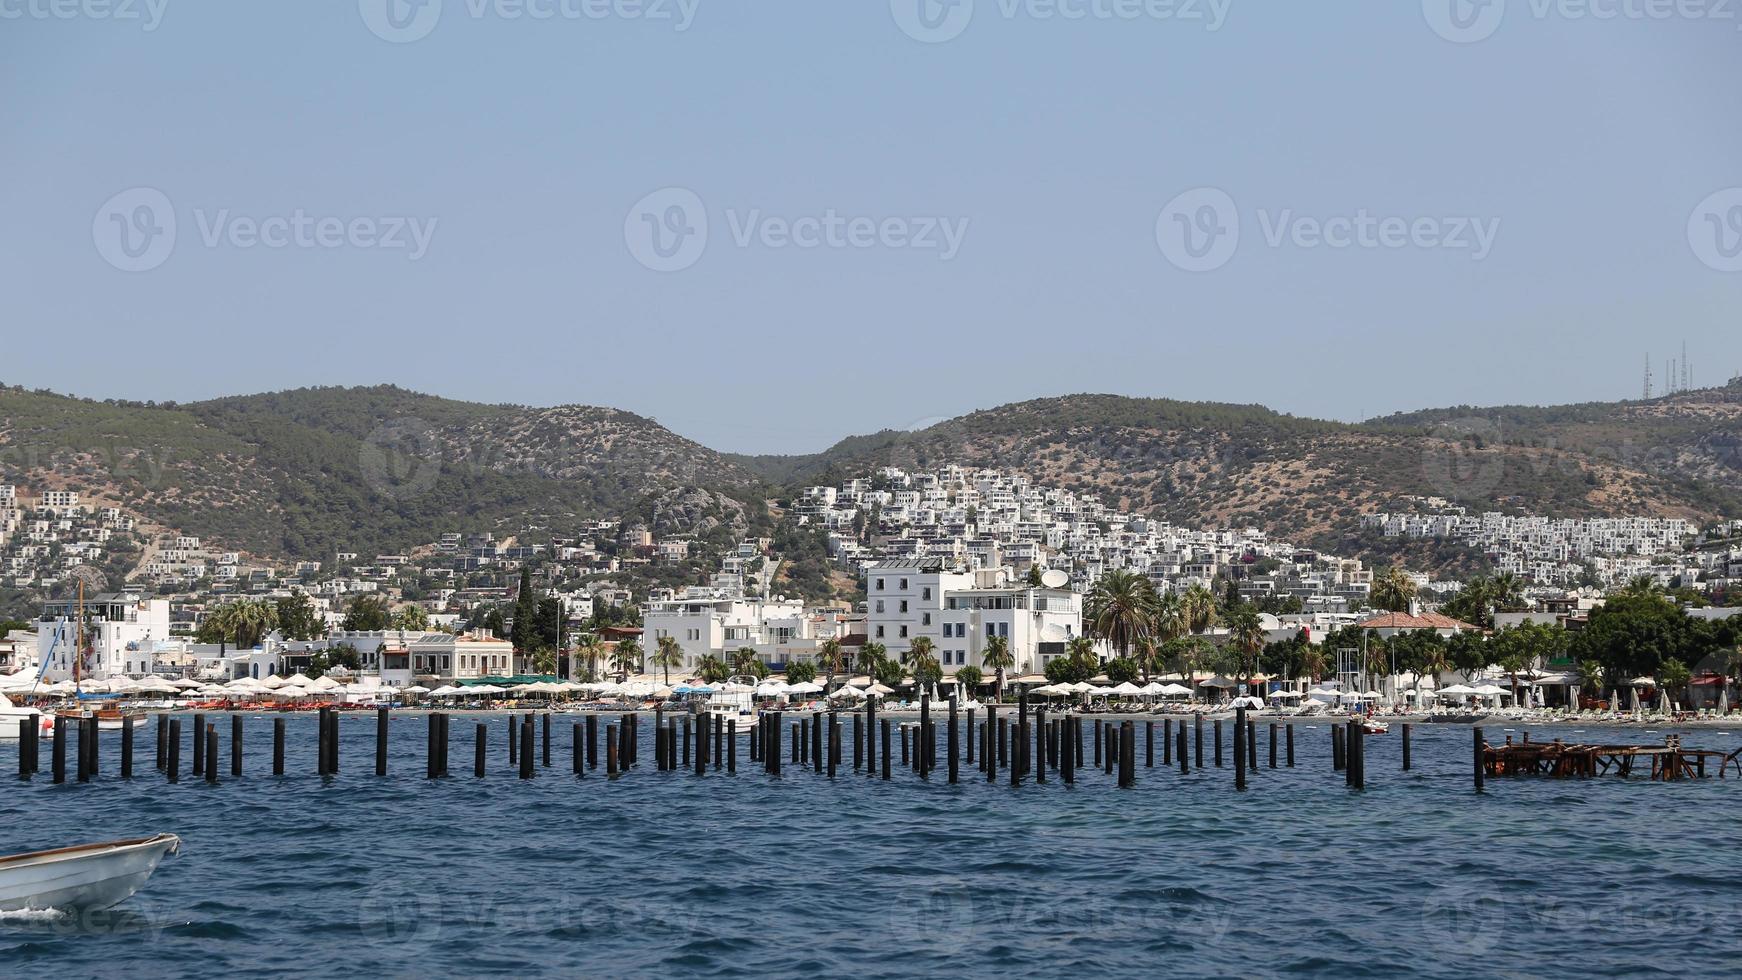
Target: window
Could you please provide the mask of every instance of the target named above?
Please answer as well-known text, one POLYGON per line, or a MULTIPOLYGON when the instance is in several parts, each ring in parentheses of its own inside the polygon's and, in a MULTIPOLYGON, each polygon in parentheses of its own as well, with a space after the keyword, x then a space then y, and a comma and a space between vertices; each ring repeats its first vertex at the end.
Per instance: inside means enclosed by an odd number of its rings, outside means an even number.
POLYGON ((908 627, 904 625, 899 627, 899 638, 908 638, 908 627))
POLYGON ((875 611, 880 614, 885 613, 885 604, 884 600, 877 600, 875 604, 875 611))
POLYGON ((929 612, 922 614, 922 625, 927 626, 931 625, 931 616, 929 612))
POLYGON ((991 623, 986 623, 986 634, 987 638, 991 638, 996 635, 995 628, 995 624, 991 623))
POLYGON ((998 623, 999 635, 1007 638, 1009 634, 1009 623, 998 623))
POLYGON ((922 590, 922 598, 929 601, 932 597, 932 591, 930 587, 924 587, 922 590))
POLYGON ((908 590, 909 586, 909 580, 903 577, 900 581, 899 588, 904 591, 908 590))
POLYGON ((879 591, 885 591, 885 580, 881 578, 876 580, 875 590, 879 591))
POLYGON ((875 634, 878 639, 884 638, 885 634, 885 627, 881 625, 877 625, 875 634))
POLYGON ((909 610, 909 604, 907 600, 901 600, 899 604, 899 611, 906 614, 909 610))

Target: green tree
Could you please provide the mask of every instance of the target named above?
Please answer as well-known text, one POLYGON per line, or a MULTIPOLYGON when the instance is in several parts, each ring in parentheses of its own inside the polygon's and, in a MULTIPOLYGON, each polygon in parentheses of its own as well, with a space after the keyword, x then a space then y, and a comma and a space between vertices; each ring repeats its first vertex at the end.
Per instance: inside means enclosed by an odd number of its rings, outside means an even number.
POLYGON ((982 684, 984 679, 981 669, 972 665, 967 665, 958 668, 955 673, 955 680, 970 692, 982 684))
POLYGON ((792 661, 787 664, 785 672, 788 684, 794 685, 808 683, 814 681, 817 674, 816 665, 803 661, 792 661))
POLYGON ((276 602, 278 628, 286 639, 300 641, 314 640, 326 633, 325 628, 309 597, 297 590, 290 595, 279 598, 276 602))
POLYGON ((1014 657, 1009 647, 1008 637, 994 636, 988 639, 986 647, 980 658, 983 666, 994 671, 995 701, 1003 701, 1006 679, 1006 670, 1014 667, 1014 657))
POLYGON ((638 641, 632 638, 626 638, 618 642, 612 652, 612 663, 619 673, 618 683, 625 682, 632 666, 638 674, 641 667, 642 650, 638 641))
POLYGON ((1090 634, 1107 639, 1119 656, 1125 656, 1137 645, 1153 635, 1157 597, 1152 584, 1146 577, 1129 570, 1120 569, 1106 572, 1094 585, 1085 600, 1084 624, 1090 634))
POLYGON ((396 610, 393 616, 392 629, 408 631, 422 631, 427 629, 428 619, 426 612, 422 607, 416 604, 407 604, 396 610))
POLYGON ((537 646, 537 623, 538 597, 532 586, 530 564, 524 564, 521 569, 519 588, 516 597, 510 639, 516 652, 528 651, 537 646))
POLYGON ((1416 583, 1401 567, 1393 566, 1376 578, 1372 585, 1370 598, 1373 605, 1377 608, 1395 612, 1404 612, 1408 610, 1417 593, 1416 583))
POLYGON ((1138 664, 1129 657, 1116 657, 1106 664, 1104 670, 1109 680, 1115 684, 1120 684, 1133 681, 1137 678, 1139 671, 1138 664))
POLYGON ((1685 704, 1690 700, 1686 694, 1691 677, 1691 672, 1689 667, 1679 659, 1669 658, 1661 663, 1658 674, 1665 696, 1670 700, 1685 704))
POLYGON ((661 669, 663 683, 669 686, 670 680, 669 674, 672 668, 682 666, 684 654, 680 643, 673 636, 660 636, 656 642, 656 648, 652 658, 653 665, 661 669))
POLYGON ((861 647, 858 656, 858 669, 869 677, 875 675, 879 664, 887 658, 887 649, 883 643, 872 641, 865 644, 861 647))
POLYGON ((874 665, 872 673, 876 682, 892 689, 899 686, 904 680, 904 671, 902 665, 893 658, 883 657, 874 665))
POLYGON ((1269 638, 1258 612, 1252 605, 1243 603, 1230 612, 1228 623, 1230 630, 1229 638, 1231 649, 1236 654, 1237 674, 1249 684, 1257 667, 1259 656, 1269 638))
POLYGON ((595 634, 585 634, 575 651, 575 657, 586 664, 586 680, 590 682, 599 679, 598 662, 605 652, 605 647, 595 634))
POLYGON ((698 673, 702 680, 709 684, 715 684, 723 682, 729 678, 731 671, 727 664, 717 656, 710 654, 703 657, 698 663, 698 673))
POLYGON ((342 623, 342 628, 347 631, 362 632, 384 631, 390 628, 391 618, 387 602, 384 597, 372 594, 365 594, 353 600, 342 623))
POLYGON ((839 639, 831 637, 825 640, 819 645, 818 656, 818 661, 826 673, 825 688, 833 689, 836 674, 841 670, 844 664, 844 655, 842 645, 839 639))

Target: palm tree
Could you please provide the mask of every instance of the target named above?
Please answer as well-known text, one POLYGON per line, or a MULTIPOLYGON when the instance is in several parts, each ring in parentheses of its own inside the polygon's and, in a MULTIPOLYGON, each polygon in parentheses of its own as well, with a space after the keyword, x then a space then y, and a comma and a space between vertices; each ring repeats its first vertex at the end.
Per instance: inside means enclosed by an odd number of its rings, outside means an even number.
POLYGON ((1155 636, 1149 636, 1138 644, 1133 654, 1146 685, 1151 682, 1151 672, 1153 667, 1158 661, 1159 657, 1157 640, 1155 636))
POLYGON ((1417 593, 1416 582, 1400 567, 1394 566, 1389 569, 1372 584, 1370 596, 1372 603, 1375 607, 1393 612, 1406 612, 1417 593))
POLYGON ((662 636, 657 639, 656 650, 652 659, 654 665, 662 669, 662 681, 669 686, 669 670, 674 667, 681 667, 684 655, 681 645, 671 636, 662 636))
POLYGON ((934 688, 941 680, 942 674, 941 665, 932 651, 933 647, 928 638, 920 637, 915 640, 908 654, 907 661, 910 672, 922 691, 927 688, 934 688))
POLYGON ((935 643, 929 637, 920 636, 912 639, 909 648, 901 657, 901 663, 906 666, 910 666, 921 658, 932 656, 935 649, 935 643))
POLYGON ((1238 671, 1249 686, 1258 658, 1268 638, 1257 609, 1250 604, 1241 604, 1229 615, 1230 640, 1237 654, 1238 671))
POLYGON ((818 661, 824 668, 826 672, 826 678, 825 687, 832 688, 836 673, 841 669, 843 662, 843 651, 839 638, 829 638, 820 645, 818 655, 818 661))
POLYGON ((596 635, 586 634, 575 650, 575 655, 587 663, 587 678, 590 682, 598 678, 597 666, 598 659, 604 654, 604 647, 596 635))
POLYGON ((1587 688, 1595 692, 1597 696, 1601 697, 1606 679, 1606 673, 1602 664, 1594 659, 1586 659, 1579 662, 1578 669, 1582 689, 1587 688))
POLYGON ((1217 608, 1215 596, 1201 584, 1193 584, 1181 597, 1182 610, 1188 630, 1194 633, 1203 633, 1217 623, 1217 608))
POLYGON ((710 654, 702 657, 697 666, 698 674, 705 682, 712 683, 726 680, 731 672, 723 660, 710 654))
POLYGON ((1088 631, 1109 641, 1120 656, 1126 656, 1134 646, 1152 635, 1157 598, 1153 585, 1146 577, 1124 568, 1105 573, 1094 585, 1085 601, 1085 624, 1088 631))
POLYGON ((1066 643, 1067 655, 1070 659, 1081 671, 1086 671, 1091 677, 1099 668, 1098 658, 1095 651, 1093 641, 1090 637, 1078 635, 1066 643))
POLYGON ((742 647, 733 653, 733 667, 735 672, 742 675, 756 675, 757 656, 754 648, 742 647))
POLYGON ((1312 683, 1316 684, 1328 667, 1328 660, 1320 647, 1308 645, 1300 654, 1299 667, 1300 672, 1309 678, 1312 683))
POLYGON ((865 644, 861 647, 858 656, 859 670, 869 677, 874 677, 878 666, 887 655, 887 649, 883 643, 873 641, 865 644))
POLYGON ((995 636, 988 639, 986 648, 981 655, 982 666, 995 670, 995 700, 1001 702, 1003 698, 1006 669, 1014 667, 1014 657, 1010 650, 1008 639, 1002 636, 995 636))
POLYGON ((641 649, 638 641, 632 638, 627 638, 618 642, 612 653, 612 665, 619 671, 619 683, 626 682, 630 666, 636 666, 638 674, 641 660, 641 649))
POLYGON ((1436 689, 1439 685, 1439 676, 1452 668, 1447 650, 1443 644, 1435 643, 1427 648, 1418 667, 1415 686, 1418 696, 1418 705, 1422 678, 1425 673, 1434 677, 1436 689))
POLYGON ((1153 610, 1154 618, 1152 632, 1163 644, 1191 633, 1190 611, 1180 594, 1169 592, 1158 596, 1153 610))

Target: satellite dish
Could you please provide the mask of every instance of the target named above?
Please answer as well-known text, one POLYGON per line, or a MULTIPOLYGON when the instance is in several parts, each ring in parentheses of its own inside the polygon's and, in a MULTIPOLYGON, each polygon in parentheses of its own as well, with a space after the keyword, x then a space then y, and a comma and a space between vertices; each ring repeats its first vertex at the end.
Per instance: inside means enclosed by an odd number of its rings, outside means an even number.
POLYGON ((1062 589, 1069 583, 1069 576, 1064 570, 1051 569, 1044 572, 1041 577, 1042 586, 1052 589, 1062 589))

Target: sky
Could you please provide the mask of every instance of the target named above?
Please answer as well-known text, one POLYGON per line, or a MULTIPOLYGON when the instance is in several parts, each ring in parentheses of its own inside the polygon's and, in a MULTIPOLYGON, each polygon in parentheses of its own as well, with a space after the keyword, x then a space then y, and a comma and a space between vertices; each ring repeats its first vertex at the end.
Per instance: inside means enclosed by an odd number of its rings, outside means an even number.
POLYGON ((1329 3, 1240 0, 842 0, 0 0, 0 279, 6 290, 0 381, 96 397, 184 400, 312 385, 391 383, 452 398, 540 405, 579 403, 627 408, 721 451, 810 453, 848 435, 916 425, 1021 399, 1082 391, 1260 404, 1295 414, 1350 420, 1425 407, 1637 398, 1648 351, 1657 375, 1686 341, 1697 384, 1721 383, 1742 369, 1742 3, 1640 0, 1423 0, 1329 3))

